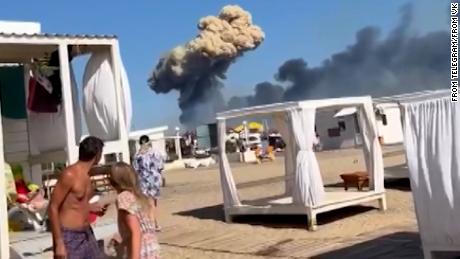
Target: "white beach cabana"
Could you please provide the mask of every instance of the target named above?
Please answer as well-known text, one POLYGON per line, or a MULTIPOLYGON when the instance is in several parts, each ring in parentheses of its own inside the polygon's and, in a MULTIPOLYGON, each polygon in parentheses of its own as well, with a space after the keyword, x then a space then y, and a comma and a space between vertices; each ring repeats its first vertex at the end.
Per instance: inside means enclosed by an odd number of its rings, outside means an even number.
POLYGON ((456 252, 456 256, 460 256, 460 225, 458 224, 460 216, 460 147, 460 105, 456 102, 452 102, 450 90, 440 90, 402 96, 392 98, 392 101, 398 103, 401 109, 406 154, 410 175, 411 187, 414 199, 416 214, 425 258, 433 258, 433 252, 456 252))
MULTIPOLYGON (((28 114, 23 126, 17 128, 11 127, 3 119, 0 125, 0 214, 1 221, 0 228, 0 259, 9 259, 9 240, 5 186, 4 162, 13 163, 28 164, 32 167, 44 163, 64 161, 68 164, 76 162, 78 158, 78 147, 81 131, 79 121, 80 111, 76 107, 77 101, 71 65, 69 61, 69 46, 75 46, 81 50, 76 55, 92 54, 86 70, 94 73, 85 73, 86 81, 84 93, 88 105, 85 110, 86 120, 91 135, 96 135, 104 139, 105 143, 104 154, 108 155, 115 154, 118 160, 129 162, 128 133, 130 118, 130 97, 123 87, 129 87, 120 56, 117 38, 113 36, 97 35, 77 35, 4 33, 0 33, 0 63, 5 64, 24 67, 24 77, 29 78, 29 66, 32 58, 40 58, 52 52, 58 51, 59 69, 60 82, 62 86, 62 103, 60 109, 63 113, 50 114, 28 114), (37 128, 35 124, 45 117, 60 116, 62 114, 63 118, 62 126, 49 129, 49 125, 41 125, 45 128, 37 128), (32 144, 32 140, 40 142, 59 141, 54 148, 37 148, 37 142, 32 144), (93 80, 98 76, 105 77, 106 81, 97 83, 93 80), (103 100, 97 99, 102 95, 115 97, 103 100), (105 113, 98 113, 101 107, 105 108, 110 107, 105 113), (99 68, 104 67, 105 71, 113 71, 107 74, 99 68)), ((48 247, 52 243, 49 235, 39 240, 46 240, 48 247)), ((18 89, 23 87, 27 90, 27 79, 24 85, 17 85, 18 89)), ((30 247, 27 240, 23 241, 23 247, 30 247)), ((25 99, 23 105, 27 105, 25 99)))
POLYGON ((378 142, 371 96, 364 97, 354 97, 282 103, 248 108, 224 112, 217 115, 218 125, 220 165, 220 173, 226 222, 231 222, 233 216, 242 215, 281 214, 295 214, 308 216, 308 227, 312 230, 316 229, 316 215, 324 212, 371 201, 379 201, 380 209, 386 210, 386 202, 383 177, 383 162, 382 151, 378 142), (258 204, 246 204, 240 200, 225 149, 226 120, 254 115, 272 115, 275 126, 285 138, 287 145, 285 156, 285 197, 258 204), (370 190, 362 192, 346 191, 326 191, 323 185, 323 181, 313 149, 313 145, 316 138, 315 133, 315 114, 319 111, 344 108, 345 107, 357 107, 359 120, 362 127, 363 145, 367 169, 370 177, 370 190))
POLYGON ((436 94, 437 90, 427 90, 425 91, 420 91, 389 96, 386 96, 377 98, 373 98, 374 107, 377 115, 377 125, 379 136, 382 137, 382 144, 384 145, 403 144, 403 136, 401 120, 401 114, 399 105, 397 100, 402 100, 409 99, 416 96, 429 96, 432 94, 436 94))

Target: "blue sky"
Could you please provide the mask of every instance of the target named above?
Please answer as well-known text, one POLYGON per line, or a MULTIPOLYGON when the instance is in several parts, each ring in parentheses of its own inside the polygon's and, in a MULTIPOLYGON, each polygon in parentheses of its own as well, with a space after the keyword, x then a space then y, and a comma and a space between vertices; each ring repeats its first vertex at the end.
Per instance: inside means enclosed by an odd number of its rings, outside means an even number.
POLYGON ((123 59, 130 79, 134 110, 133 121, 134 128, 139 129, 167 124, 174 127, 180 112, 176 101, 179 94, 157 95, 148 88, 146 81, 152 69, 161 55, 177 45, 186 42, 197 34, 196 25, 200 17, 207 15, 216 15, 223 6, 229 4, 238 4, 252 13, 254 23, 262 27, 266 35, 266 39, 258 49, 249 53, 233 64, 228 73, 224 93, 226 97, 251 93, 255 84, 272 79, 279 66, 288 59, 302 57, 312 66, 318 65, 332 54, 353 43, 356 31, 366 26, 371 25, 380 27, 384 35, 398 23, 400 6, 408 2, 414 3, 415 10, 414 33, 422 34, 435 30, 445 30, 449 29, 448 6, 449 0, 415 0, 411 1, 393 0, 380 1, 370 0, 345 1, 341 0, 317 1, 295 0, 248 0, 244 1, 208 0, 129 1, 97 1, 81 0, 77 2, 41 0, 36 1, 3 1, 0 11, 0 20, 13 20, 36 21, 42 23, 42 32, 116 34, 119 38, 123 59))

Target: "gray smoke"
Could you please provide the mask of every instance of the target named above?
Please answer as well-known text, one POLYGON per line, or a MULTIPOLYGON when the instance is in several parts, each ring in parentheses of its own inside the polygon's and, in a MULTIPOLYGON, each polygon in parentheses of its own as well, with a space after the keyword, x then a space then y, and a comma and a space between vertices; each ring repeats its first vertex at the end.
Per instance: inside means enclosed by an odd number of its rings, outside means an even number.
POLYGON ((222 9, 218 16, 208 16, 201 19, 198 25, 199 35, 184 45, 176 47, 160 60, 148 81, 150 87, 157 93, 168 93, 173 90, 177 90, 180 94, 179 101, 179 106, 182 111, 180 118, 181 123, 189 127, 213 121, 215 112, 225 108, 225 103, 220 90, 223 85, 221 80, 225 79, 225 74, 232 63, 247 51, 257 48, 264 38, 264 34, 260 27, 252 24, 251 14, 238 6, 229 5, 222 9))
POLYGON ((402 8, 402 18, 400 23, 384 40, 380 39, 380 29, 373 27, 366 27, 356 33, 356 42, 345 50, 335 54, 323 62, 322 66, 310 68, 303 59, 292 59, 287 61, 279 67, 275 80, 280 84, 286 86, 280 95, 279 85, 268 83, 257 85, 253 96, 235 97, 231 98, 228 106, 235 109, 237 104, 244 106, 256 104, 317 98, 324 98, 362 95, 383 96, 422 90, 445 88, 449 86, 449 35, 447 31, 432 32, 422 36, 411 35, 410 28, 412 17, 412 6, 408 5, 402 8))

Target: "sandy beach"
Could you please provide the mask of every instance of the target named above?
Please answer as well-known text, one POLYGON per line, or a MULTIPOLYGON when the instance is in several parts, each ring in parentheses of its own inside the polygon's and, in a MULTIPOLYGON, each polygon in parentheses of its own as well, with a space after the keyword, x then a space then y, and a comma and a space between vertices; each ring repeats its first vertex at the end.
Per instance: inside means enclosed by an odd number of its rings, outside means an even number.
MULTIPOLYGON (((159 218, 164 230, 159 236, 162 247, 163 258, 328 258, 398 258, 403 256, 407 258, 422 258, 421 254, 412 198, 408 180, 386 181, 388 210, 384 213, 376 209, 377 204, 365 204, 361 206, 351 207, 318 215, 319 229, 315 232, 306 231, 307 218, 302 216, 248 216, 236 218, 235 223, 227 224, 224 220, 218 166, 207 168, 178 170, 166 172, 167 186, 163 189, 160 214, 159 218)), ((238 187, 241 200, 257 199, 281 194, 284 189, 284 166, 282 157, 278 157, 275 162, 267 162, 260 165, 244 164, 233 164, 232 168, 238 187)), ((317 153, 325 185, 329 188, 342 188, 339 174, 364 169, 364 160, 360 150, 343 150, 317 153)), ((387 148, 385 158, 385 166, 390 167, 404 163, 404 154, 387 148)))
MULTIPOLYGON (((224 217, 218 165, 207 168, 172 170, 166 172, 167 186, 162 189, 159 220, 163 228, 159 236, 163 258, 193 259, 214 258, 386 258, 423 258, 419 238, 408 179, 398 180, 387 180, 385 184, 388 210, 383 213, 377 209, 377 202, 337 210, 318 215, 318 230, 314 232, 307 231, 307 216, 252 216, 236 217, 234 223, 228 224, 224 222, 224 217)), ((251 200, 283 194, 284 189, 284 163, 282 154, 273 162, 265 162, 260 165, 237 163, 231 165, 241 200, 251 200)), ((352 149, 317 153, 326 191, 332 188, 343 188, 340 177, 341 173, 365 169, 362 151, 352 149)), ((384 160, 386 168, 391 168, 405 163, 402 147, 384 148, 384 160)), ((116 228, 114 224, 116 215, 115 206, 110 206, 107 215, 98 220, 99 224, 109 224, 107 230, 103 230, 103 236, 110 236, 116 228)), ((52 251, 48 248, 46 253, 32 258, 50 258, 52 251)), ((19 253, 24 253, 25 242, 19 253)), ((49 247, 51 243, 46 243, 44 247, 49 247)), ((348 191, 357 191, 353 187, 348 191)))

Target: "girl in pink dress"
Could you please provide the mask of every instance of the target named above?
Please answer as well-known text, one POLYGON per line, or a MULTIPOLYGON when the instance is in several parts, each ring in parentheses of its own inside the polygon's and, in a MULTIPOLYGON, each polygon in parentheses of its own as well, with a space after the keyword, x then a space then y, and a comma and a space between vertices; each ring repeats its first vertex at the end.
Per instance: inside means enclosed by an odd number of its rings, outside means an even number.
POLYGON ((116 164, 112 168, 110 181, 117 192, 118 226, 122 241, 121 242, 121 247, 129 259, 159 259, 159 245, 156 237, 153 208, 147 197, 140 191, 138 183, 138 178, 136 173, 132 167, 125 163, 121 162, 116 164))

